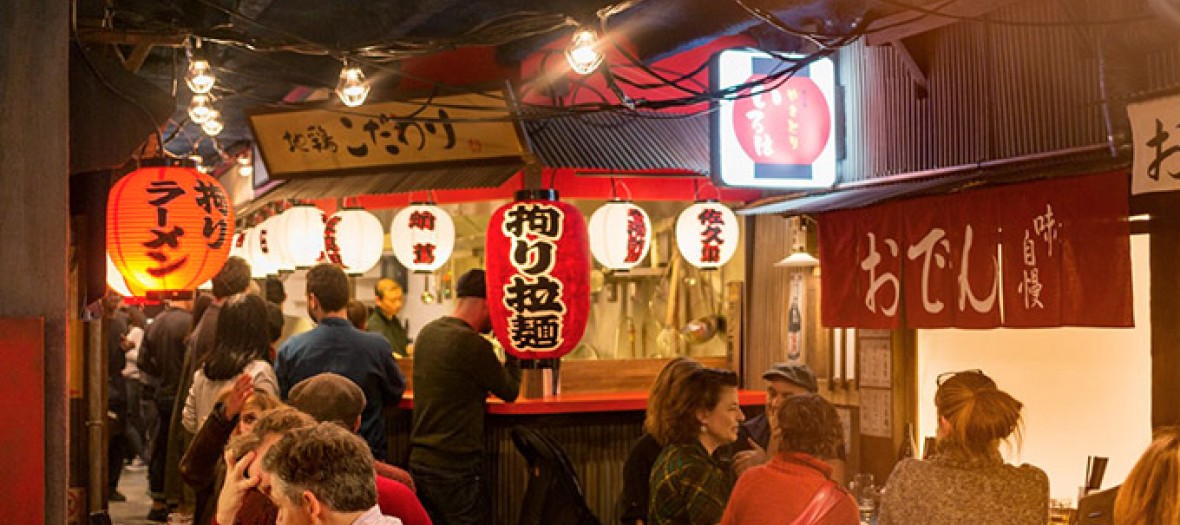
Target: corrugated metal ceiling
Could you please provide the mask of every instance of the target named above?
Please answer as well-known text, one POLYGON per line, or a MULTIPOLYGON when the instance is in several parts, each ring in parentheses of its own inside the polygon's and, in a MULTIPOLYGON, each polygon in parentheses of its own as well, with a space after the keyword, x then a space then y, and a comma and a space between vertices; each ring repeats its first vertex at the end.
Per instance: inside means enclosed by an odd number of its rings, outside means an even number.
POLYGON ((709 118, 707 114, 673 117, 648 114, 643 116, 629 114, 604 112, 526 122, 525 129, 538 156, 545 165, 551 167, 624 172, 677 171, 688 171, 704 175, 709 174, 709 118))

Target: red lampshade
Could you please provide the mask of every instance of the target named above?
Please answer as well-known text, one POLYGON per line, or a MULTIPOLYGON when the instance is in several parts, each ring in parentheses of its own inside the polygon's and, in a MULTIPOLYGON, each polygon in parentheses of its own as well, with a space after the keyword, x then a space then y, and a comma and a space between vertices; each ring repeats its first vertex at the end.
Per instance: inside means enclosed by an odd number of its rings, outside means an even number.
POLYGON ((191 168, 175 166, 152 166, 140 168, 120 179, 110 190, 107 217, 107 249, 114 265, 132 290, 143 290, 151 294, 191 291, 215 275, 228 257, 234 237, 234 217, 232 208, 225 191, 218 181, 191 168))
POLYGON ((558 358, 572 351, 582 339, 588 319, 590 300, 590 257, 585 220, 575 206, 558 201, 555 190, 519 192, 516 200, 499 208, 490 218, 486 240, 487 299, 494 333, 507 352, 524 359, 558 358))

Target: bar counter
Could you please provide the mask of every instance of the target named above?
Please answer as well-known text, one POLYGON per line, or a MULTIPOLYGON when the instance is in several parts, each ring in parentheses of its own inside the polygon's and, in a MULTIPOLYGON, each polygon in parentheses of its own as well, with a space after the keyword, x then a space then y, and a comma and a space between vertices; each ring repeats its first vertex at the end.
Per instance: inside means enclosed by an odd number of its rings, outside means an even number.
MULTIPOLYGON (((489 397, 487 408, 485 452, 487 477, 494 525, 516 525, 528 481, 526 461, 512 443, 511 428, 519 425, 537 429, 550 436, 562 446, 578 474, 590 508, 604 524, 619 522, 615 504, 622 487, 623 464, 632 445, 641 436, 647 391, 626 391, 622 392, 572 393, 540 398, 522 398, 511 404, 489 397)), ((396 411, 388 414, 389 462, 405 467, 408 463, 410 420, 413 403, 412 392, 407 392, 396 411)), ((739 400, 748 418, 761 413, 764 409, 765 391, 739 390, 739 400)))

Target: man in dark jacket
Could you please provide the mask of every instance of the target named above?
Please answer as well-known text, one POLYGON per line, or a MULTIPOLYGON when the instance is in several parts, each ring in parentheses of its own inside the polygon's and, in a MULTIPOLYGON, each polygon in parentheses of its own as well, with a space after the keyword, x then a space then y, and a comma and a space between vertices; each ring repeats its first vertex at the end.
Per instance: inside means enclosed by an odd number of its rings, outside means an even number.
POLYGON ((170 301, 165 308, 147 328, 137 363, 140 370, 155 378, 158 382, 152 400, 155 404, 159 422, 154 435, 150 438, 151 448, 148 475, 153 504, 147 519, 153 521, 165 521, 167 514, 167 506, 164 491, 164 474, 172 409, 177 397, 186 351, 186 339, 191 331, 193 322, 191 311, 192 301, 170 301))
POLYGON ((482 483, 485 403, 489 392, 510 403, 518 397, 521 379, 519 361, 511 356, 501 366, 490 342, 479 334, 490 331, 490 316, 487 305, 484 270, 470 270, 457 281, 457 304, 452 314, 435 320, 424 326, 418 335, 414 354, 414 403, 411 439, 410 469, 422 500, 436 525, 474 525, 490 523, 486 490, 482 483))
POLYGON ((382 460, 386 457, 386 428, 383 412, 384 406, 397 407, 406 388, 404 376, 394 361, 391 346, 382 336, 357 330, 347 318, 350 283, 342 269, 330 264, 319 264, 307 273, 307 297, 309 314, 319 325, 313 330, 293 336, 284 342, 276 355, 275 368, 281 397, 286 400, 292 387, 301 381, 324 372, 332 372, 348 378, 363 390, 366 400, 359 433, 369 444, 375 458, 382 460))

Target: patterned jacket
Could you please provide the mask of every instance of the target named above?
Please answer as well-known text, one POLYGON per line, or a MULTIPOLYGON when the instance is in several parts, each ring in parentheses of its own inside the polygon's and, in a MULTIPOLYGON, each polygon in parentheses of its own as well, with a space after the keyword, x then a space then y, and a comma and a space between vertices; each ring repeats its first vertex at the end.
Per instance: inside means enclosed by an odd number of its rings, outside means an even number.
POLYGON ((653 525, 715 525, 720 521, 734 483, 731 474, 709 455, 704 447, 698 442, 684 444, 671 444, 665 447, 657 459, 649 479, 651 490, 648 513, 649 523, 653 525))

